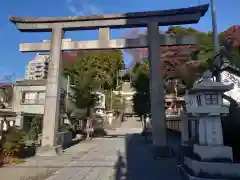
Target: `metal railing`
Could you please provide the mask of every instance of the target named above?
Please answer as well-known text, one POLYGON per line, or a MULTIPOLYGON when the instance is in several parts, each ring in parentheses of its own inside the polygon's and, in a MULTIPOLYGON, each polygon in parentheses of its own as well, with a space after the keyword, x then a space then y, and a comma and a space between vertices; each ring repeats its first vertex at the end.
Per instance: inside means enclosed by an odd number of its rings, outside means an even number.
POLYGON ((168 129, 173 130, 179 132, 181 132, 180 125, 180 120, 181 122, 180 118, 175 118, 173 119, 166 119, 166 125, 168 129))

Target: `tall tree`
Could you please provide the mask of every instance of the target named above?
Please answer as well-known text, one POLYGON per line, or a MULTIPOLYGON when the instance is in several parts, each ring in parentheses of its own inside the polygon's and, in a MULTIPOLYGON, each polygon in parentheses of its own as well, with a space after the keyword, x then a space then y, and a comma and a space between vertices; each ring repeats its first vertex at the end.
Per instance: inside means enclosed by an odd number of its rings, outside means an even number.
POLYGON ((148 60, 146 59, 142 62, 137 63, 133 69, 134 76, 132 84, 136 92, 133 98, 134 110, 134 112, 138 114, 141 118, 144 114, 149 113, 150 113, 150 100, 149 81, 149 75, 148 77, 149 71, 148 60))
POLYGON ((76 104, 78 108, 88 108, 89 116, 91 111, 90 108, 93 107, 95 98, 94 91, 103 90, 108 90, 116 87, 116 83, 117 73, 118 70, 124 68, 124 63, 123 59, 122 52, 118 50, 112 50, 110 51, 85 51, 82 53, 77 53, 76 57, 69 60, 69 56, 65 56, 64 63, 64 69, 65 75, 69 75, 71 79, 71 84, 74 84, 76 104))

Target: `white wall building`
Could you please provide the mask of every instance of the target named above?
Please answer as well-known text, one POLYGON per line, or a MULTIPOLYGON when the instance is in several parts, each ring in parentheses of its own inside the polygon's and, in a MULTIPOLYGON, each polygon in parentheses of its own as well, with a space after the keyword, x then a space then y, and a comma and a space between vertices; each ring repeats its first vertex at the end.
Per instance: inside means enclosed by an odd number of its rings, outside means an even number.
POLYGON ((36 80, 45 79, 47 78, 48 70, 48 66, 50 58, 50 55, 48 54, 44 54, 38 53, 33 60, 31 60, 28 64, 26 68, 25 75, 25 79, 29 79, 36 80))
MULTIPOLYGON (((221 82, 226 85, 233 84, 234 84, 234 88, 229 91, 225 92, 226 95, 231 97, 232 98, 237 101, 238 104, 240 104, 240 74, 239 70, 236 69, 232 67, 227 66, 229 67, 224 68, 221 73, 221 82)), ((224 104, 228 104, 230 103, 225 100, 224 99, 224 104)))

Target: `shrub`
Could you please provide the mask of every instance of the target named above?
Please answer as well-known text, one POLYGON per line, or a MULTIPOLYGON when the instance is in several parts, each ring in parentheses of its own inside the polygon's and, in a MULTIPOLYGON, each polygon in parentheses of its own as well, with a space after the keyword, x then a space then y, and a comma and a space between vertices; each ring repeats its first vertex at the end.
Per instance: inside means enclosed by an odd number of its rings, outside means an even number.
POLYGON ((25 133, 22 131, 14 127, 10 127, 6 133, 5 132, 3 143, 3 152, 2 152, 4 157, 18 157, 24 148, 25 133))
POLYGON ((38 140, 38 135, 41 134, 42 130, 42 117, 38 115, 36 116, 35 116, 31 122, 31 124, 30 129, 28 135, 30 139, 30 140, 34 140, 34 141, 38 140))

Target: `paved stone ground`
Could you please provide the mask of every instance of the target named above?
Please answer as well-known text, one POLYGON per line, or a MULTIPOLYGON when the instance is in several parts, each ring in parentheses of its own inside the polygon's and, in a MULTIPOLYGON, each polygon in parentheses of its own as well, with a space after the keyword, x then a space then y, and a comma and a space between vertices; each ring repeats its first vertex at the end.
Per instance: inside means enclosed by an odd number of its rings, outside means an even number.
POLYGON ((80 143, 67 149, 66 150, 64 154, 60 156, 48 157, 50 156, 42 157, 33 157, 28 159, 27 158, 25 163, 23 164, 7 166, 7 167, 0 168, 0 179, 3 180, 43 180, 47 177, 49 176, 57 170, 64 167, 77 157, 78 158, 83 156, 88 152, 98 146, 98 144, 93 141, 84 141, 80 143))
POLYGON ((90 141, 84 141, 66 150, 63 156, 55 157, 37 157, 27 160, 28 164, 22 165, 20 167, 0 168, 0 180, 32 180, 30 179, 39 180, 156 180, 179 180, 180 178, 177 172, 177 162, 176 158, 169 158, 158 160, 154 160, 153 156, 152 156, 150 147, 139 134, 141 130, 140 122, 130 119, 123 123, 121 128, 118 128, 114 131, 108 131, 109 136, 102 138, 97 138, 90 141), (19 178, 22 176, 32 176, 37 173, 45 173, 49 171, 47 175, 37 178, 19 178))
POLYGON ((58 171, 52 176, 46 180, 181 180, 177 172, 177 158, 164 158, 160 160, 154 160, 153 156, 151 152, 151 146, 145 142, 143 137, 139 134, 141 131, 140 123, 138 122, 129 120, 124 123, 121 128, 114 131, 110 132, 111 136, 104 138, 99 138, 95 140, 99 145, 98 147, 90 151, 82 157, 76 159, 68 165, 68 167, 63 168, 58 171))

